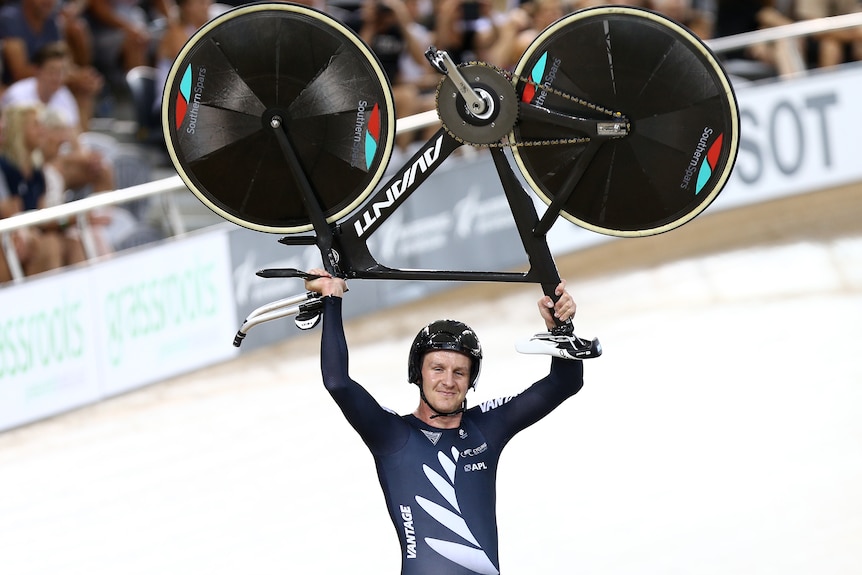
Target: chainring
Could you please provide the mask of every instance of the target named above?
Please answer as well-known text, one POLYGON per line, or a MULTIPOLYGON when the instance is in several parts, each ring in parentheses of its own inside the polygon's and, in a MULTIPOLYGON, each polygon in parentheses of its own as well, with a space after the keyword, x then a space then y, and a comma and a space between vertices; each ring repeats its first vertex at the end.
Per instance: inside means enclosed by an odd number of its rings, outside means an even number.
POLYGON ((535 82, 531 79, 507 72, 482 61, 459 65, 462 75, 475 90, 481 82, 482 97, 490 104, 492 92, 497 94, 500 101, 493 106, 494 119, 478 118, 469 112, 465 101, 450 78, 445 75, 437 86, 436 103, 438 115, 445 130, 460 143, 478 147, 516 147, 585 144, 592 140, 586 136, 538 140, 521 140, 516 137, 513 129, 518 120, 519 104, 516 86, 529 84, 568 100, 591 111, 608 117, 609 121, 615 123, 620 136, 627 134, 631 127, 629 121, 619 112, 602 107, 578 97, 535 82))
POLYGON ((457 89, 454 82, 446 75, 437 87, 436 104, 439 118, 447 132, 460 142, 476 146, 485 146, 498 143, 511 132, 518 118, 518 98, 510 78, 501 70, 483 63, 470 63, 459 66, 459 71, 477 94, 487 105, 484 113, 475 115, 470 112, 464 99, 457 89))

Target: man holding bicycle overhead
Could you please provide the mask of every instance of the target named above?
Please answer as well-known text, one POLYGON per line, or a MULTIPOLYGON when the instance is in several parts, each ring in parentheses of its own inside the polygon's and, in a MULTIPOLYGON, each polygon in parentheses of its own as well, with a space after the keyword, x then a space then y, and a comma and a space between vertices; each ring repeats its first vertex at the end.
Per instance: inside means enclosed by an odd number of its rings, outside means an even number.
MULTIPOLYGON (((553 357, 549 374, 517 396, 489 402, 467 409, 466 394, 476 384, 483 354, 476 334, 465 324, 451 320, 434 321, 418 333, 408 354, 408 380, 419 387, 420 402, 413 414, 400 416, 382 407, 348 372, 348 350, 342 322, 342 298, 347 283, 319 269, 309 271, 318 278, 306 280, 306 289, 323 295, 323 330, 321 344, 321 364, 324 385, 373 454, 389 513, 401 541, 402 575, 497 575, 499 571, 496 513, 496 470, 501 451, 514 435, 547 415, 583 386, 582 361, 553 357)), ((563 281, 556 287, 557 303, 546 295, 538 301, 540 313, 550 331, 556 320, 565 321, 573 317, 577 308, 563 281)))

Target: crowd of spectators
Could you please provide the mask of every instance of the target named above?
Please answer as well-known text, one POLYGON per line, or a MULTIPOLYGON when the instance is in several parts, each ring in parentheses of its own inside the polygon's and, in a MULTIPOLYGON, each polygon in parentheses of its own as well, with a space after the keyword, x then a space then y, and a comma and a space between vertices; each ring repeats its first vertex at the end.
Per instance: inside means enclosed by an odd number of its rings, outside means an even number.
MULTIPOLYGON (((323 8, 361 32, 363 38, 379 56, 393 86, 399 117, 431 109, 437 80, 420 54, 430 44, 447 51, 457 63, 478 60, 511 70, 532 40, 552 22, 575 10, 609 4, 638 6, 656 11, 684 24, 704 40, 805 20, 862 11, 862 0, 617 0, 612 1, 590 0, 335 0, 323 8)), ((810 68, 831 66, 862 59, 862 27, 801 39, 765 44, 722 56, 732 74, 738 74, 742 80, 790 74, 810 68)))
MULTIPOLYGON (((37 209, 74 197, 113 189, 112 165, 101 152, 89 149, 80 141, 94 119, 116 112, 110 103, 130 96, 125 77, 132 70, 143 66, 153 69, 159 89, 171 64, 187 39, 213 16, 242 2, 233 0, 0 0, 0 199, 0 219, 28 209, 37 209)), ((398 118, 432 109, 439 76, 425 61, 424 52, 431 45, 447 51, 456 62, 479 60, 511 70, 527 46, 549 24, 574 10, 608 4, 624 4, 652 9, 681 22, 704 40, 799 21, 861 11, 862 0, 563 0, 299 0, 341 20, 357 32, 378 56, 392 84, 398 118)), ((825 67, 862 59, 862 29, 848 29, 838 32, 756 46, 721 56, 727 61, 743 61, 755 66, 728 69, 763 76, 789 74, 802 68, 825 67)), ((27 275, 83 260, 80 237, 62 224, 15 234, 12 241, 27 275)), ((92 216, 91 225, 100 230, 98 254, 110 253, 116 246, 109 232, 111 220, 127 221, 127 214, 119 210, 92 216)), ((10 278, 9 266, 0 252, 0 283, 10 278)), ((160 89, 152 104, 158 106, 160 89)))

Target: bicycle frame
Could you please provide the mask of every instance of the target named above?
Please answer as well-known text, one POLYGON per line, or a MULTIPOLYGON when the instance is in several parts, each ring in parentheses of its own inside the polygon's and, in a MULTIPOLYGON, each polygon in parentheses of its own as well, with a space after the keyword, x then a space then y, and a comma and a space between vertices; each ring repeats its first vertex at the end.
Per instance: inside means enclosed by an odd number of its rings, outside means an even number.
MULTIPOLYGON (((295 176, 314 231, 314 236, 283 236, 278 242, 287 245, 316 245, 321 254, 324 268, 333 275, 347 279, 378 279, 539 283, 545 294, 557 301, 555 290, 560 278, 545 235, 559 215, 561 207, 572 192, 602 140, 602 135, 592 140, 585 151, 574 164, 564 190, 546 210, 541 220, 529 195, 515 175, 502 147, 491 147, 490 151, 500 181, 508 202, 529 266, 526 272, 497 272, 442 270, 408 270, 388 267, 379 263, 369 251, 366 241, 436 170, 455 150, 464 145, 442 128, 433 136, 382 186, 353 214, 340 224, 327 222, 323 210, 311 184, 305 176, 290 140, 278 117, 274 117, 270 123, 284 155, 295 176)), ((315 293, 307 292, 270 303, 255 310, 249 315, 236 335, 234 345, 238 347, 251 328, 265 322, 297 314, 297 325, 305 330, 316 325, 321 306, 315 293)), ((258 276, 266 278, 291 277, 311 277, 305 272, 290 268, 273 268, 257 271, 258 276)), ((572 321, 558 322, 557 332, 573 336, 572 321)), ((569 120, 587 130, 596 121, 568 116, 569 120)), ((522 107, 539 108, 533 105, 521 103, 522 107)))
MULTIPOLYGON (((583 155, 573 166, 568 186, 548 208, 541 221, 530 197, 516 176, 501 146, 489 148, 530 266, 527 272, 497 272, 442 270, 408 270, 389 267, 380 264, 369 251, 366 241, 397 209, 408 197, 418 189, 455 150, 464 145, 442 128, 433 136, 382 186, 353 214, 339 225, 326 222, 321 206, 309 181, 304 176, 286 132, 276 125, 275 133, 287 160, 293 169, 314 229, 314 236, 285 236, 278 241, 287 245, 305 245, 316 244, 321 253, 324 267, 328 272, 346 279, 381 279, 459 281, 518 282, 540 283, 546 294, 553 296, 554 289, 560 280, 545 235, 559 215, 560 208, 574 189, 588 162, 602 139, 593 140, 583 155)), ((304 273, 290 269, 266 269, 257 273, 262 277, 302 277, 304 273)))

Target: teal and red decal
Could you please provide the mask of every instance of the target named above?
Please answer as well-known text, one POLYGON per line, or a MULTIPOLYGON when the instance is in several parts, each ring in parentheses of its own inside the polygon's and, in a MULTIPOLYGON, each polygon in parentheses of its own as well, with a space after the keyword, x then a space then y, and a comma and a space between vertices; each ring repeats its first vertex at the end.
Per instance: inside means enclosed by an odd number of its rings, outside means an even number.
POLYGON ((365 157, 366 169, 370 169, 373 160, 376 154, 380 137, 380 112, 378 104, 375 103, 372 109, 366 124, 366 130, 364 146, 365 150, 365 157))
POLYGON ((711 144, 706 155, 706 161, 702 163, 699 170, 696 185, 695 194, 697 195, 705 186, 714 172, 718 164, 723 140, 723 134, 719 134, 715 141, 711 144))
POLYGON ((381 133, 381 126, 380 109, 377 103, 371 104, 365 100, 360 100, 357 104, 355 125, 353 129, 353 141, 350 162, 351 167, 363 168, 367 171, 371 169, 372 164, 378 150, 381 133))
POLYGON ((707 125, 702 131, 700 138, 684 171, 680 188, 689 191, 694 183, 694 194, 697 195, 706 187, 719 165, 723 143, 723 133, 715 134, 715 130, 707 125))
POLYGON ((192 80, 192 73, 191 64, 185 68, 176 98, 175 121, 176 128, 178 131, 186 116, 191 98, 192 80))
POLYGON ((529 84, 525 84, 523 92, 521 96, 522 100, 527 103, 531 103, 535 97, 536 93, 535 85, 541 85, 543 81, 544 76, 547 65, 548 54, 545 51, 533 67, 530 73, 530 78, 533 83, 529 84))

